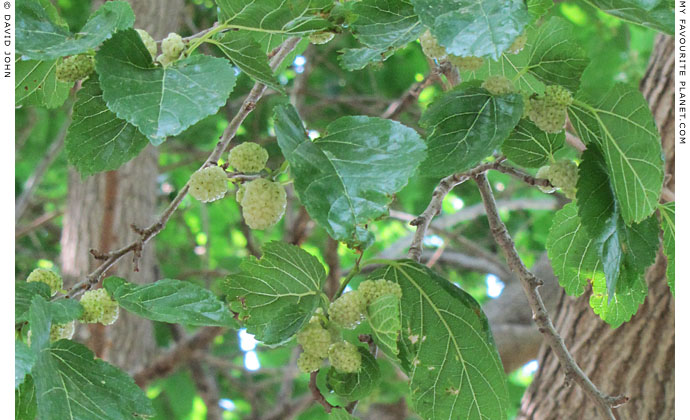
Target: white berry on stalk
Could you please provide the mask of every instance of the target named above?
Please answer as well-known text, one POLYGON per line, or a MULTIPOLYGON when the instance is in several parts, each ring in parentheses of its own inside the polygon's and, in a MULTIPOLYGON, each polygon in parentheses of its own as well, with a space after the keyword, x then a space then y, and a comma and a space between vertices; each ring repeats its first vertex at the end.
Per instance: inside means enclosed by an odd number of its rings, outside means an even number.
POLYGON ((113 300, 104 288, 100 288, 96 290, 90 290, 84 293, 80 300, 83 311, 80 321, 87 323, 101 323, 104 325, 109 325, 113 323, 117 320, 119 312, 119 307, 117 301, 113 300))
POLYGON ((348 329, 353 329, 363 320, 367 305, 366 297, 359 290, 355 290, 344 294, 332 302, 329 307, 328 312, 330 320, 341 327, 348 329))
POLYGON ((42 268, 37 268, 31 272, 27 278, 27 282, 39 282, 47 284, 50 288, 51 292, 51 296, 55 294, 62 289, 63 281, 61 277, 56 273, 50 270, 42 268))
POLYGON ((142 29, 136 29, 136 30, 145 46, 154 60, 156 59, 157 51, 157 46, 155 40, 151 37, 149 33, 142 29))
POLYGON ((260 172, 266 165, 268 158, 268 152, 263 147, 256 143, 250 142, 246 142, 232 148, 229 154, 229 164, 239 172, 252 173, 260 172))
POLYGON ((190 177, 189 186, 189 193, 196 199, 202 202, 211 202, 224 197, 228 189, 228 180, 226 172, 223 168, 216 166, 210 166, 197 171, 190 177))
POLYGON ((171 33, 162 41, 162 45, 161 47, 163 55, 172 60, 177 60, 185 49, 185 45, 183 39, 179 34, 175 33, 171 33))
POLYGON ((259 178, 249 182, 244 185, 244 191, 241 195, 242 214, 246 223, 250 228, 261 230, 266 229, 276 224, 282 217, 284 213, 287 201, 284 187, 277 182, 273 182, 264 178, 259 178))
POLYGON ((332 344, 329 349, 329 360, 331 364, 335 369, 337 371, 341 373, 355 373, 359 371, 361 367, 361 355, 356 346, 346 341, 332 344))

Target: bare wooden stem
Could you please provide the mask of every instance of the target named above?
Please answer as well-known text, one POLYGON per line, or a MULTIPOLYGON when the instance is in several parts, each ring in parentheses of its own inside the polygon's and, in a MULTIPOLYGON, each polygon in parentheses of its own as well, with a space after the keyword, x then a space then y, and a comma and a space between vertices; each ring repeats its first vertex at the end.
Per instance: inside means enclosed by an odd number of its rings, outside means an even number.
POLYGON ((518 254, 513 241, 499 215, 491 187, 484 173, 480 173, 474 177, 478 186, 484 204, 492 235, 505 254, 508 265, 521 282, 533 314, 533 318, 540 331, 558 359, 565 372, 566 380, 573 381, 581 387, 584 391, 600 409, 605 417, 610 420, 616 420, 612 408, 623 404, 629 400, 627 396, 609 396, 598 389, 591 381, 578 365, 566 347, 563 339, 556 330, 548 313, 538 289, 544 283, 528 270, 518 254))

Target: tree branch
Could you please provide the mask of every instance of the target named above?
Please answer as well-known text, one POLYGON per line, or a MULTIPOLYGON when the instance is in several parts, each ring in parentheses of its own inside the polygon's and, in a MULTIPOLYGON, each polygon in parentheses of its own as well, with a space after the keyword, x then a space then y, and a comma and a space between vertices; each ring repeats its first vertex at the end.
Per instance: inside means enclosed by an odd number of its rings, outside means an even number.
MULTIPOLYGON (((107 270, 123 257, 131 252, 134 252, 134 262, 136 267, 137 257, 146 243, 163 229, 172 215, 177 209, 188 192, 190 186, 188 181, 165 210, 157 222, 144 229, 133 227, 140 235, 139 239, 117 250, 103 254, 99 254, 103 262, 83 280, 74 285, 67 295, 72 298, 89 289, 100 280, 107 270)), ((238 129, 241 124, 251 111, 255 108, 256 104, 266 90, 266 86, 256 82, 238 112, 228 125, 216 146, 201 168, 209 166, 216 163, 228 148, 238 129)), ((273 56, 270 61, 271 68, 275 69, 290 51, 294 49, 300 39, 294 37, 286 40, 269 55, 273 56)))
POLYGON ((325 411, 330 414, 334 406, 329 403, 321 393, 316 383, 318 372, 319 371, 315 371, 310 374, 309 388, 311 392, 313 399, 324 407, 325 411))
POLYGON ((505 160, 505 156, 489 163, 480 165, 464 173, 460 173, 454 174, 442 179, 433 192, 431 201, 422 214, 410 222, 410 225, 417 227, 413 240, 408 253, 408 257, 419 262, 422 254, 422 243, 427 230, 433 218, 440 213, 442 206, 442 202, 446 195, 456 186, 464 182, 475 174, 485 172, 486 170, 493 169, 500 165, 505 160))
POLYGON ((628 398, 624 396, 609 396, 598 389, 580 368, 566 347, 562 337, 558 334, 548 313, 538 289, 544 283, 528 270, 518 254, 513 241, 499 215, 491 188, 485 174, 481 173, 474 177, 483 200, 492 234, 497 243, 503 250, 510 268, 520 280, 533 314, 533 318, 540 331, 565 370, 566 381, 572 380, 580 386, 583 390, 597 405, 608 419, 615 420, 612 408, 627 402, 628 398))

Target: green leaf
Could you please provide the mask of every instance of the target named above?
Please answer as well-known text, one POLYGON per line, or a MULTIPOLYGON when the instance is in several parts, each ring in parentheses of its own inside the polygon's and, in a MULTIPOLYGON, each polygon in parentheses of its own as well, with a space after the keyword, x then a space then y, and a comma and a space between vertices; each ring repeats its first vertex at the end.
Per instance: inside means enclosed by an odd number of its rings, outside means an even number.
POLYGON ((31 343, 30 347, 32 352, 40 357, 40 353, 49 345, 50 332, 52 317, 52 313, 49 302, 43 297, 38 295, 34 295, 31 301, 29 312, 29 321, 31 329, 31 343))
POLYGON ((536 21, 541 17, 545 15, 553 6, 554 2, 550 0, 528 0, 526 1, 528 12, 532 22, 536 21))
POLYGON ((254 80, 274 89, 281 92, 284 90, 273 75, 273 71, 270 68, 266 54, 262 50, 260 45, 249 33, 238 31, 232 31, 224 34, 218 41, 214 43, 236 66, 254 80))
POLYGON ((644 220, 655 211, 661 190, 663 178, 663 160, 659 137, 653 118, 643 97, 635 88, 625 85, 618 85, 596 100, 592 100, 578 96, 575 102, 569 109, 570 119, 581 139, 586 143, 593 143, 600 147, 604 155, 616 198, 620 206, 620 211, 627 224, 644 220))
POLYGON ((675 202, 671 202, 660 206, 659 207, 661 218, 661 225, 663 232, 663 249, 667 259, 667 267, 666 271, 667 279, 671 292, 675 297, 675 202))
POLYGON ((105 42, 98 52, 96 58, 96 69, 99 74, 103 97, 109 109, 119 117, 136 126, 155 146, 164 141, 166 137, 178 134, 205 117, 214 114, 226 101, 235 84, 236 78, 234 70, 227 60, 203 55, 195 55, 178 61, 167 67, 154 66, 151 56, 135 30, 131 29, 117 33, 112 39, 105 42))
POLYGON ((510 47, 516 37, 520 35, 530 20, 525 3, 521 1, 505 0, 411 0, 419 17, 449 54, 460 56, 470 56, 499 58, 502 53, 510 47))
POLYGON ((397 346, 397 342, 401 329, 400 299, 394 295, 384 295, 372 302, 367 309, 367 318, 371 327, 375 341, 378 346, 383 352, 394 360, 396 359, 399 352, 397 346))
POLYGON ((358 346, 357 349, 361 356, 362 363, 360 371, 356 373, 339 373, 332 366, 329 370, 327 376, 327 386, 337 395, 347 402, 359 400, 371 394, 378 384, 381 377, 380 369, 376 360, 365 348, 358 346))
POLYGON ((83 312, 83 308, 77 300, 65 298, 49 302, 49 307, 51 312, 52 322, 56 324, 63 324, 79 318, 83 312))
POLYGON ((29 375, 19 387, 15 391, 15 420, 36 420, 37 407, 36 394, 32 377, 29 375))
POLYGON ((14 299, 15 303, 15 323, 21 323, 29 320, 29 311, 32 299, 37 295, 42 297, 47 300, 51 295, 50 287, 46 284, 38 282, 30 282, 20 281, 15 283, 15 295, 14 299))
POLYGON ((343 117, 329 124, 326 135, 313 141, 310 140, 294 107, 290 106, 277 106, 275 113, 275 127, 278 143, 285 157, 289 161, 295 188, 303 205, 314 220, 326 229, 330 236, 351 246, 365 248, 373 242, 373 235, 365 229, 368 223, 386 214, 393 194, 403 188, 425 156, 425 147, 420 137, 414 130, 394 121, 362 116, 343 117))
POLYGON ((601 9, 605 12, 624 20, 673 35, 675 23, 674 18, 674 2, 670 0, 653 1, 637 0, 587 0, 590 4, 601 9))
POLYGON ((553 219, 546 245, 548 256, 551 261, 554 273, 558 278, 560 284, 570 296, 578 296, 582 294, 589 279, 597 280, 604 279, 603 269, 598 257, 595 242, 588 234, 577 214, 577 204, 569 203, 556 213, 553 219))
POLYGON ((356 420, 356 417, 353 416, 348 413, 345 409, 336 407, 331 412, 329 416, 329 419, 336 420, 356 420))
POLYGON ((520 94, 511 94, 499 96, 492 96, 485 89, 468 84, 462 84, 457 88, 436 99, 427 109, 420 120, 420 124, 430 132, 427 138, 428 153, 424 165, 424 175, 433 176, 445 176, 472 168, 485 158, 492 155, 501 145, 521 118, 523 111, 523 102, 520 94))
POLYGON ((53 60, 60 57, 82 53, 97 47, 105 40, 111 37, 114 32, 132 27, 134 20, 134 14, 129 4, 124 1, 110 1, 105 3, 91 15, 85 25, 78 33, 72 34, 66 27, 55 22, 43 5, 34 0, 23 0, 17 4, 16 52, 31 59, 42 60, 53 60))
POLYGON ((36 354, 28 348, 29 347, 24 343, 15 339, 15 388, 19 387, 24 381, 27 375, 31 370, 36 358, 36 354))
POLYGON ((587 52, 574 41, 573 28, 566 20, 556 17, 552 17, 538 29, 530 46, 528 69, 530 73, 543 83, 549 85, 560 85, 575 93, 578 88, 582 74, 589 63, 587 52))
POLYGON ((77 94, 77 101, 74 107, 72 120, 65 141, 65 146, 68 160, 84 177, 98 172, 118 169, 123 164, 135 157, 148 143, 147 138, 134 126, 119 118, 107 108, 97 79, 93 77, 85 81, 77 94))
POLYGON ((62 105, 68 96, 71 85, 67 83, 57 80, 56 76, 57 60, 48 61, 22 60, 18 58, 15 62, 16 75, 15 76, 15 106, 28 105, 50 108, 54 108, 62 105))
POLYGON ((120 420, 132 420, 154 416, 154 412, 151 403, 144 393, 125 372, 107 363, 95 358, 92 352, 83 345, 70 340, 59 340, 40 352, 32 371, 37 393, 40 397, 38 401, 38 417, 42 420, 90 420, 97 419, 120 420))
POLYGON ((232 28, 278 34, 289 34, 302 35, 318 31, 322 31, 331 27, 331 23, 322 16, 333 6, 333 0, 216 0, 219 10, 219 21, 232 28))
POLYGON ((198 326, 217 326, 236 327, 237 323, 226 305, 215 296, 211 291, 190 282, 170 279, 163 279, 150 283, 140 285, 127 282, 122 278, 110 277, 104 280, 104 287, 122 308, 144 318, 160 322, 177 323, 198 326))
POLYGON ((364 68, 369 64, 374 63, 379 63, 384 61, 391 56, 394 52, 393 50, 385 51, 367 47, 362 48, 346 49, 341 50, 342 54, 338 58, 343 68, 349 71, 360 70, 364 68))
POLYGON ((318 259, 296 246, 281 242, 271 242, 263 246, 263 257, 259 260, 251 256, 240 264, 241 273, 228 276, 224 284, 232 310, 237 311, 248 332, 255 335, 257 339, 271 345, 283 343, 303 327, 309 320, 321 301, 322 297, 322 289, 326 276, 323 266, 318 259))
POLYGON ((351 10, 359 16, 350 26, 351 31, 360 42, 366 46, 384 51, 393 48, 401 47, 419 38, 424 28, 415 12, 412 3, 408 0, 364 0, 354 4, 351 10))
POLYGON ((563 147, 565 140, 565 136, 564 132, 553 134, 542 131, 531 121, 527 119, 521 119, 508 138, 502 145, 502 151, 504 155, 517 164, 525 167, 536 168, 546 165, 551 161, 555 152, 559 150, 563 147))
POLYGON ((351 49, 345 49, 340 59, 343 67, 349 70, 355 70, 363 68, 369 63, 383 61, 393 54, 394 50, 404 46, 417 39, 424 30, 424 28, 414 10, 412 3, 407 0, 365 0, 355 3, 352 7, 352 11, 356 16, 356 20, 349 26, 355 37, 367 48, 351 49))
POLYGON ((370 278, 384 278, 398 283, 402 289, 402 336, 399 343, 402 366, 410 379, 410 396, 416 411, 422 418, 477 420, 491 419, 496 420, 506 419, 509 405, 504 371, 486 318, 479 305, 471 296, 438 275, 426 267, 410 260, 395 261, 371 274, 370 278))

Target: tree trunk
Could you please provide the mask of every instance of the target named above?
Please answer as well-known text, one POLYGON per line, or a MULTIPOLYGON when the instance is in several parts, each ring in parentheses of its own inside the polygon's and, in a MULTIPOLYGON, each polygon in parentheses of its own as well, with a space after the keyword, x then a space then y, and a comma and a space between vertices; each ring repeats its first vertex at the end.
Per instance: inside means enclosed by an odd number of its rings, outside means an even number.
MULTIPOLYGON (((589 296, 585 295, 575 299, 562 292, 555 313, 554 320, 557 330, 562 334, 566 344, 584 371, 601 390, 611 395, 625 394, 631 401, 614 411, 618 419, 643 420, 665 420, 674 418, 674 369, 675 343, 674 300, 667 285, 665 275, 666 259, 660 252, 655 263, 645 275, 650 293, 636 315, 627 323, 616 329, 611 328, 597 317, 589 306, 589 296)), ((540 368, 522 401, 520 419, 594 419, 601 418, 594 405, 577 386, 566 387, 562 370, 549 347, 542 346, 539 357, 540 368)), ((664 186, 672 193, 674 189, 673 173, 674 165, 674 112, 673 108, 674 76, 674 41, 672 37, 658 36, 646 75, 641 83, 641 90, 648 101, 661 134, 666 160, 667 179, 664 186)))
MULTIPOLYGON (((157 215, 156 203, 158 166, 156 149, 149 146, 137 157, 118 170, 98 174, 82 180, 75 171, 70 171, 69 182, 68 207, 65 214, 61 243, 62 247, 61 266, 67 284, 73 283, 87 274, 99 264, 89 253, 90 248, 106 252, 120 247, 136 239, 137 235, 131 228, 131 224, 144 227, 152 223, 157 215)), ((150 322, 121 311, 117 322, 106 328, 99 324, 91 324, 88 328, 81 328, 77 337, 86 341, 96 354, 130 372, 140 369, 151 357, 155 348, 152 326, 150 322)), ((136 27, 147 30, 155 39, 161 39, 170 32, 179 30, 182 23, 184 0, 129 0, 136 15, 136 27)), ((151 282, 157 279, 154 244, 150 242, 145 248, 138 263, 139 272, 135 272, 131 257, 126 257, 106 274, 121 276, 135 283, 151 282)))

